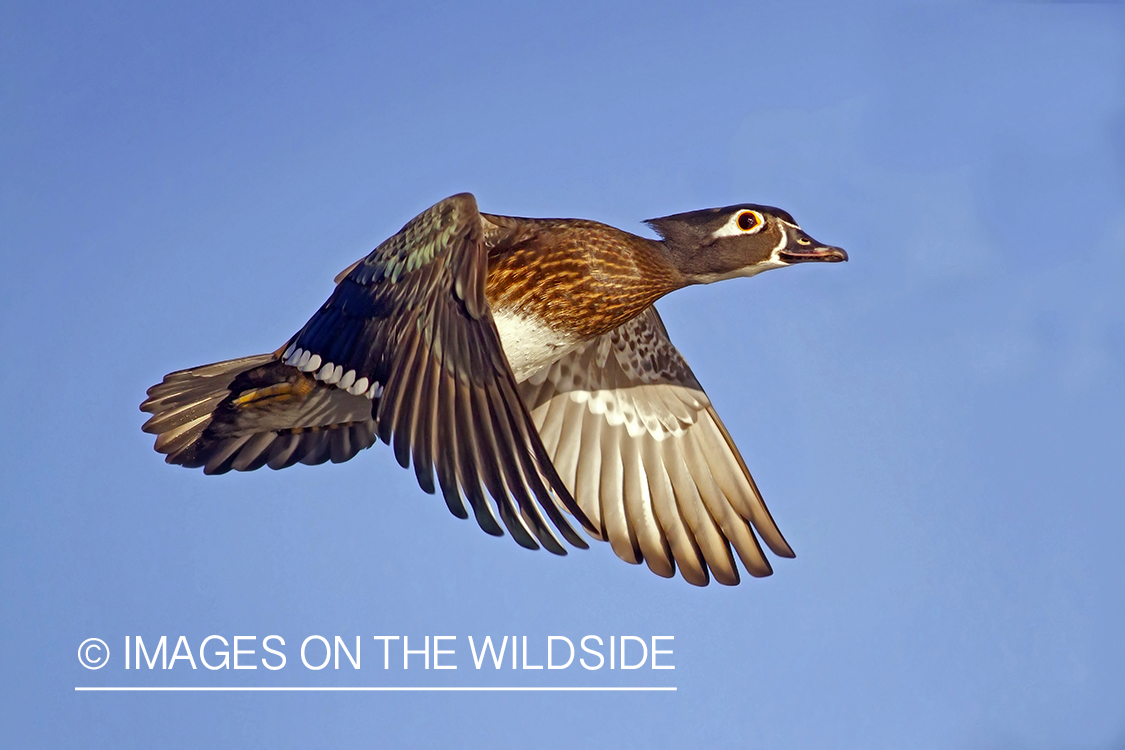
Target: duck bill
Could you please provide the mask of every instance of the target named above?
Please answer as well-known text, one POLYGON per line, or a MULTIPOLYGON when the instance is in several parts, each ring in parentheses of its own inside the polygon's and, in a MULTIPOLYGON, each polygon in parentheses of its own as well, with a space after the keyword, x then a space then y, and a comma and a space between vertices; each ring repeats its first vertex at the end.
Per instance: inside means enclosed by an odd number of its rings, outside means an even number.
POLYGON ((848 255, 842 248, 831 246, 821 246, 811 245, 806 247, 798 245, 789 247, 778 253, 779 259, 787 263, 816 262, 844 262, 848 260, 848 255))

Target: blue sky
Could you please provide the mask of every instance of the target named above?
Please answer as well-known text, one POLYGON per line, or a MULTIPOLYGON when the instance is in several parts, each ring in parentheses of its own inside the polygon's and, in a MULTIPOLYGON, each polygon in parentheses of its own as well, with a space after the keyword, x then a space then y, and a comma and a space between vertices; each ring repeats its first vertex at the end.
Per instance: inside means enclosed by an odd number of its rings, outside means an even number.
POLYGON ((0 723, 14 746, 166 747, 466 744, 870 748, 1121 748, 1125 742, 1125 482, 1120 471, 1125 441, 1125 8, 1120 4, 643 4, 334 6, 23 4, 0 9, 0 336, 6 429, 0 431, 0 630, 5 646, 0 723), (803 267, 679 292, 658 304, 668 328, 739 444, 797 560, 776 560, 773 578, 699 590, 618 562, 606 545, 560 559, 488 537, 423 493, 381 445, 346 464, 212 477, 164 465, 140 430, 143 391, 171 370, 277 348, 330 293, 332 277, 434 201, 463 190, 493 213, 591 218, 642 233, 645 218, 745 201, 784 206, 816 238, 848 249, 849 265, 803 267), (674 635, 673 670, 474 670, 467 636, 526 636, 541 656, 548 636, 674 635), (288 666, 278 671, 123 669, 125 636, 185 638, 193 650, 211 635, 234 636, 284 636, 288 666), (658 693, 75 693, 75 686, 358 686, 676 686, 658 693), (456 635, 456 670, 385 670, 377 635, 456 635), (363 668, 311 671, 300 665, 299 642, 313 634, 363 639, 363 668), (106 640, 111 662, 90 672, 74 656, 86 637, 106 640))

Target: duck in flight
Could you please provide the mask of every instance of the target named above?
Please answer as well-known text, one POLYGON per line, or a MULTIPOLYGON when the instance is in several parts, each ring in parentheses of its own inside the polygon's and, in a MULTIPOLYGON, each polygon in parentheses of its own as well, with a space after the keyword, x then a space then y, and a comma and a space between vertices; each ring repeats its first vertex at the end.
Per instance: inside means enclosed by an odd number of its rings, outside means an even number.
POLYGON ((739 583, 735 553, 753 577, 773 572, 754 531, 776 556, 793 557, 729 434, 691 370, 673 345, 652 303, 673 290, 801 263, 847 261, 845 250, 814 241, 785 211, 755 203, 694 211, 646 221, 662 239, 644 238, 597 222, 571 219, 527 219, 479 213, 474 196, 460 193, 432 206, 336 278, 337 288, 303 328, 276 351, 175 372, 150 389, 140 409, 153 415, 143 426, 167 461, 210 474, 346 461, 379 439, 390 445, 402 467, 413 465, 419 484, 428 494, 440 491, 451 513, 464 519, 471 511, 483 531, 501 536, 505 527, 520 546, 565 554, 564 542, 587 548, 571 519, 629 563, 645 562, 655 574, 671 578, 677 570, 692 585, 739 583))

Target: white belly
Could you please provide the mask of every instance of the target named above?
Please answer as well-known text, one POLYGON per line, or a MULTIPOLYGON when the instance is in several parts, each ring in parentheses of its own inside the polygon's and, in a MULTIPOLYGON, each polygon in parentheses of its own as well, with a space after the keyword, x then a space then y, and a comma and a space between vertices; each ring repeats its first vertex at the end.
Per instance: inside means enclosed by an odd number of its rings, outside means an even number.
POLYGON ((502 345, 517 382, 522 382, 542 368, 553 363, 576 347, 581 342, 572 336, 568 336, 541 324, 537 321, 505 310, 493 311, 493 315, 500 337, 502 345))

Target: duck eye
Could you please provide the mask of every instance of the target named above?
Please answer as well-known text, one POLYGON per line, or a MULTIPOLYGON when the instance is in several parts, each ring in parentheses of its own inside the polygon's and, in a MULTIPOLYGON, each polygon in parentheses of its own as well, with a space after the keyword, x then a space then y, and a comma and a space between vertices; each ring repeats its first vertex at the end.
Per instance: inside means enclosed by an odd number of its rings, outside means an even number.
POLYGON ((811 243, 810 239, 806 237, 800 237, 796 240, 798 244, 807 246, 811 243))
POLYGON ((747 211, 740 214, 737 221, 739 228, 744 231, 752 231, 760 225, 760 217, 755 213, 751 211, 747 211))

